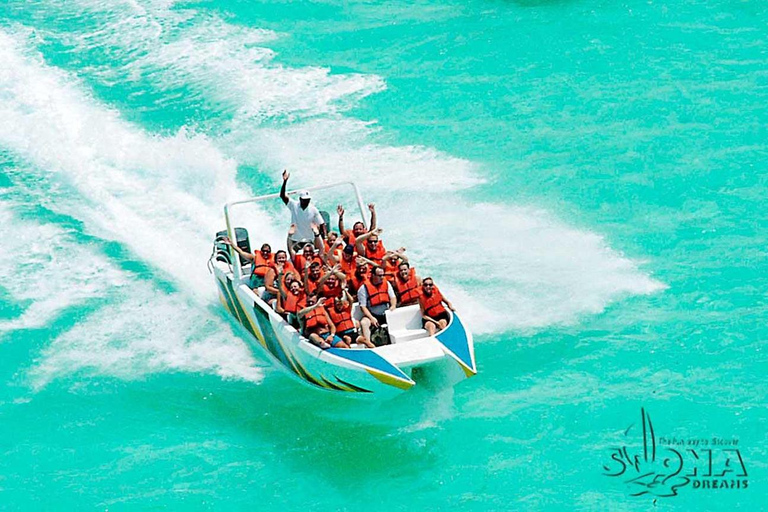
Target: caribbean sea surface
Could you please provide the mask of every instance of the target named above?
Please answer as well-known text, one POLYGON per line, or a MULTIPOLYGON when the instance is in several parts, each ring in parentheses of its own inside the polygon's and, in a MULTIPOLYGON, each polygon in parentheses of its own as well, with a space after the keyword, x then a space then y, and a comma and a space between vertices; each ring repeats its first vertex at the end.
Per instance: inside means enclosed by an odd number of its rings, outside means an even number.
MULTIPOLYGON (((2 0, 0 12, 0 510, 700 510, 765 509, 768 492, 768 352, 768 207, 768 8, 764 3, 734 0, 627 1, 559 0, 262 1, 258 0, 2 0), (285 167, 295 188, 352 179, 377 206, 384 244, 404 247, 421 275, 431 275, 474 332, 479 375, 451 389, 420 389, 387 403, 352 400, 302 386, 249 350, 241 330, 222 308, 206 264, 227 201, 277 191, 285 167)), ((253 245, 265 240, 281 247, 289 217, 279 201, 242 214, 253 245)), ((352 210, 352 198, 318 194, 314 201, 332 212, 339 200, 352 210)))

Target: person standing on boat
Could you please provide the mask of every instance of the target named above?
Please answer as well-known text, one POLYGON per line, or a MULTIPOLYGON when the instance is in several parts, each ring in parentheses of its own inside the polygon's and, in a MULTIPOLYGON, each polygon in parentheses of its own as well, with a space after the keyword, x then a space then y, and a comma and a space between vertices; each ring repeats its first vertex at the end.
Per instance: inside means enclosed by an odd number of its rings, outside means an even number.
POLYGON ((290 235, 289 240, 294 245, 300 245, 308 243, 313 244, 317 236, 320 236, 321 240, 324 239, 327 228, 325 221, 319 211, 315 206, 310 204, 311 200, 311 195, 309 191, 305 190, 300 192, 298 201, 288 197, 286 192, 287 184, 290 174, 287 170, 284 170, 282 176, 283 180, 280 192, 280 197, 291 213, 291 223, 295 225, 295 229, 290 235), (319 234, 313 230, 313 225, 318 226, 319 234))

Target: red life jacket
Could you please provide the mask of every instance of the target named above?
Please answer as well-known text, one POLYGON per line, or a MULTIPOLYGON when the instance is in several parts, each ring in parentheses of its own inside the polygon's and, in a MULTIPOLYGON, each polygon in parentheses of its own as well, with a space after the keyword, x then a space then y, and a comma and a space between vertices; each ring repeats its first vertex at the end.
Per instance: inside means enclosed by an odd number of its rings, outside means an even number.
POLYGON ((342 297, 342 289, 340 281, 337 278, 335 287, 329 287, 327 279, 321 288, 319 292, 320 296, 328 298, 342 297))
POLYGON ((368 293, 368 306, 373 307, 382 304, 389 304, 388 283, 384 278, 381 283, 377 286, 370 282, 370 280, 366 280, 364 284, 368 293))
POLYGON ((365 257, 370 260, 376 263, 377 265, 382 266, 383 258, 386 252, 382 242, 379 240, 376 246, 376 249, 372 250, 367 246, 367 240, 365 248, 366 250, 365 257))
POLYGON ((321 276, 317 280, 313 280, 311 276, 312 275, 308 275, 306 281, 306 293, 309 294, 314 293, 317 289, 317 285, 319 281, 322 276, 322 273, 321 276))
POLYGON ((351 279, 355 272, 356 268, 356 263, 354 257, 348 261, 344 259, 342 254, 340 261, 339 266, 340 264, 340 269, 346 276, 348 280, 351 279))
POLYGON ((393 286, 400 300, 401 304, 406 304, 415 302, 420 297, 420 292, 415 273, 415 269, 411 268, 407 280, 403 281, 398 273, 393 280, 393 286))
POLYGON ((435 286, 432 293, 429 297, 422 291, 420 292, 419 301, 424 309, 424 314, 433 318, 441 314, 446 312, 446 310, 442 304, 443 297, 437 287, 435 286))
POLYGON ((394 279, 398 272, 398 267, 401 262, 400 258, 396 258, 394 264, 392 263, 390 258, 383 260, 383 266, 385 273, 385 278, 392 283, 394 279))
POLYGON ((350 286, 350 291, 353 296, 356 296, 359 289, 368 279, 368 273, 367 271, 362 275, 355 273, 352 276, 348 281, 350 286))
POLYGON ((325 315, 325 308, 322 306, 318 306, 304 315, 304 326, 306 330, 310 330, 320 325, 328 325, 327 319, 325 315))
POLYGON ((287 312, 291 313, 296 314, 299 308, 298 307, 299 303, 305 299, 305 294, 301 291, 298 296, 290 292, 288 292, 285 298, 282 302, 283 309, 287 312))
POLYGON ((351 245, 354 247, 356 243, 356 237, 351 229, 347 229, 349 230, 345 230, 343 234, 341 235, 347 244, 351 245))
MULTIPOLYGON (((294 259, 294 267, 298 272, 300 277, 303 277, 305 270, 306 259, 303 254, 297 254, 294 259)), ((312 262, 317 261, 321 265, 323 264, 322 260, 316 256, 312 258, 312 262)))
MULTIPOLYGON (((293 263, 288 260, 287 259, 283 266, 283 274, 284 276, 290 272, 294 275, 294 277, 298 279, 300 276, 299 272, 297 270, 293 264, 293 263)), ((276 269, 276 265, 275 263, 275 267, 276 269)))
POLYGON ((263 257, 260 251, 254 253, 254 257, 253 268, 252 274, 263 277, 265 276, 270 267, 274 266, 273 254, 268 258, 263 257))
POLYGON ((351 307, 348 305, 338 312, 337 313, 335 307, 331 307, 327 310, 332 322, 336 327, 337 332, 342 332, 354 328, 354 322, 351 316, 351 307))

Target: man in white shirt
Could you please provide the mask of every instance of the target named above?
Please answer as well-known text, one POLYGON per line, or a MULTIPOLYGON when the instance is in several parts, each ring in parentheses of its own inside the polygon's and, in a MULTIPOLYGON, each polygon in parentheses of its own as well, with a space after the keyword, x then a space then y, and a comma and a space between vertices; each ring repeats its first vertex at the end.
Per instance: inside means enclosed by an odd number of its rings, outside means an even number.
POLYGON ((299 201, 289 198, 286 193, 287 182, 290 176, 286 169, 282 175, 283 181, 279 196, 291 212, 291 223, 296 226, 295 230, 290 236, 290 240, 295 243, 302 242, 314 243, 315 236, 312 227, 313 224, 317 226, 319 230, 321 239, 325 237, 326 229, 325 222, 319 211, 314 205, 310 205, 311 196, 309 191, 302 191, 299 195, 299 201))

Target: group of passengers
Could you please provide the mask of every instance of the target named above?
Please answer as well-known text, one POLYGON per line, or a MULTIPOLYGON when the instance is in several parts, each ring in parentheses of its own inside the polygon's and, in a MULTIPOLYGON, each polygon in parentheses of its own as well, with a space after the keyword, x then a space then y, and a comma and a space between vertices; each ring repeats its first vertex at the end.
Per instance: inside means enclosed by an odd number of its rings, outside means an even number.
POLYGON ((320 348, 349 348, 354 342, 374 349, 371 339, 372 332, 386 323, 386 312, 404 306, 419 304, 424 328, 431 337, 447 326, 450 319, 447 309, 454 310, 452 304, 443 296, 430 277, 420 278, 410 264, 403 247, 388 252, 379 238, 383 230, 377 227, 377 218, 374 204, 367 205, 371 215, 370 227, 358 220, 350 230, 345 229, 343 205, 337 206, 339 232, 330 231, 318 209, 310 204, 311 196, 308 191, 301 192, 298 201, 287 196, 286 189, 289 173, 284 171, 280 197, 292 213, 292 222, 286 242, 287 251, 279 250, 273 254, 271 246, 266 243, 252 255, 228 240, 224 241, 245 259, 253 262, 250 283, 252 289, 264 288, 262 299, 294 326, 303 325, 303 335, 320 348), (363 316, 359 322, 351 316, 354 301, 358 303, 363 316))

